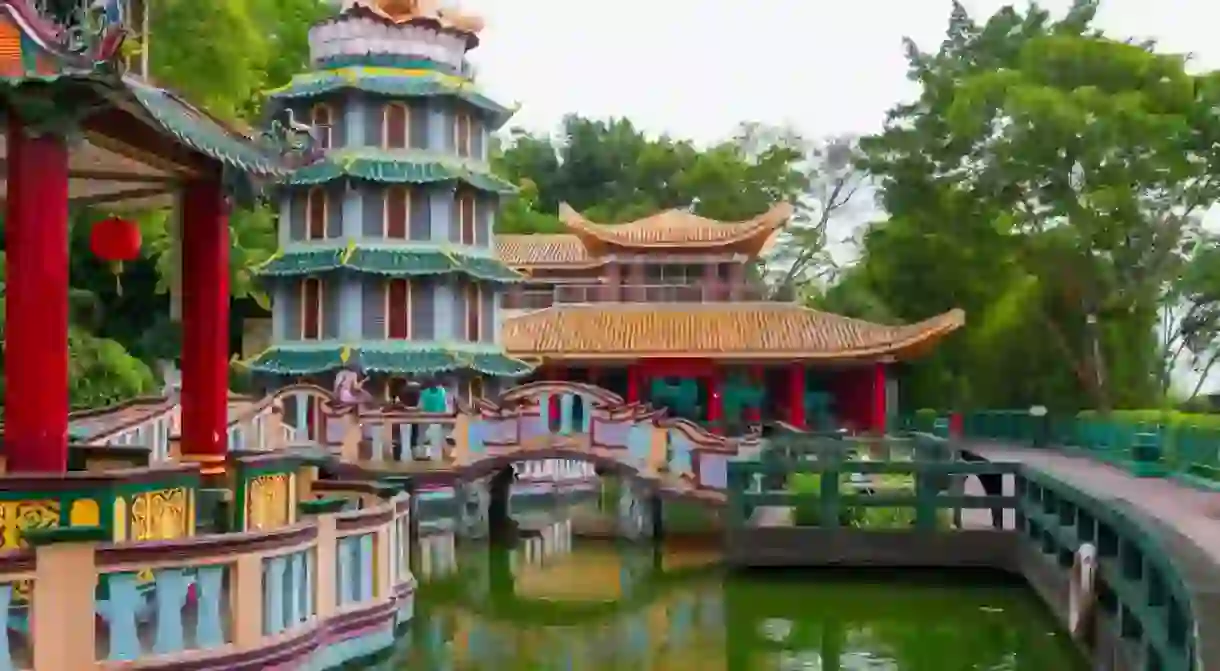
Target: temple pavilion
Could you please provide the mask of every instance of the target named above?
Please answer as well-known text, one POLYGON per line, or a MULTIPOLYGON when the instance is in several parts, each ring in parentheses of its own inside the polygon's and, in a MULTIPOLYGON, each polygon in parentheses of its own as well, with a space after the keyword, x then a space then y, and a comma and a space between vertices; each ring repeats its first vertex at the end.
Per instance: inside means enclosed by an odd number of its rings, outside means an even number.
POLYGON ((752 265, 772 246, 791 215, 791 207, 783 203, 744 222, 713 221, 686 210, 668 210, 634 222, 612 225, 590 221, 565 205, 559 214, 569 233, 552 235, 501 235, 495 240, 500 260, 529 278, 511 287, 504 297, 501 341, 508 355, 540 365, 533 378, 588 381, 618 392, 631 401, 648 401, 716 428, 748 422, 779 420, 800 427, 843 427, 860 431, 882 431, 896 408, 897 388, 893 365, 918 357, 964 323, 964 313, 956 309, 915 324, 897 326, 877 324, 809 309, 793 302, 770 300, 752 265))

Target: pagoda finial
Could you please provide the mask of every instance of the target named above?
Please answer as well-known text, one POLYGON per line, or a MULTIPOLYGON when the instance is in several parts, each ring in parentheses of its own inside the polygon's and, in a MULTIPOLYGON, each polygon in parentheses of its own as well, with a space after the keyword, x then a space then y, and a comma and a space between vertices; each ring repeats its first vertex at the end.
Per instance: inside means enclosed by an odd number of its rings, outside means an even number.
POLYGON ((341 13, 356 8, 362 8, 396 23, 404 23, 417 19, 430 19, 442 25, 465 33, 478 34, 484 28, 484 20, 480 17, 441 7, 438 0, 342 0, 341 13))

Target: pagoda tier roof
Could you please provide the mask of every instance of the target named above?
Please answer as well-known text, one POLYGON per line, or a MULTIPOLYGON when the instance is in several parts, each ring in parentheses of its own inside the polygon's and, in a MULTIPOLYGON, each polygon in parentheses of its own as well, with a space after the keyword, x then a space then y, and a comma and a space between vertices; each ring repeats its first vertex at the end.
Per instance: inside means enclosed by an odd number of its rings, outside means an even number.
POLYGON ((541 269, 545 268, 566 269, 594 268, 603 265, 607 260, 603 257, 591 256, 580 237, 572 234, 557 234, 513 235, 497 234, 495 238, 498 256, 508 266, 518 268, 541 269))
POLYGON ((809 309, 791 303, 757 303, 681 304, 632 304, 552 307, 503 321, 502 342, 508 354, 518 357, 560 359, 674 358, 679 357, 730 359, 839 360, 887 358, 906 359, 923 353, 941 338, 964 325, 963 311, 953 310, 917 323, 897 326, 883 325, 809 309))
POLYGON ((520 377, 534 370, 532 364, 506 355, 498 347, 401 340, 361 341, 350 345, 331 341, 286 342, 265 350, 247 364, 253 371, 281 375, 310 375, 338 369, 355 363, 368 372, 400 374, 430 375, 461 371, 470 371, 498 377, 520 377))
POLYGON ((713 250, 757 256, 766 250, 793 213, 793 207, 788 203, 777 204, 766 212, 746 221, 722 222, 703 217, 684 209, 671 209, 629 223, 617 224, 594 223, 563 202, 559 208, 559 217, 569 230, 583 241, 589 253, 596 255, 615 251, 670 250, 713 250))
POLYGON ((259 276, 266 278, 311 276, 329 272, 348 271, 397 278, 459 274, 480 280, 501 283, 511 283, 523 280, 523 276, 507 267, 495 257, 473 253, 450 245, 440 246, 429 246, 419 243, 400 245, 383 245, 351 242, 341 246, 317 247, 307 244, 279 251, 255 270, 259 276))

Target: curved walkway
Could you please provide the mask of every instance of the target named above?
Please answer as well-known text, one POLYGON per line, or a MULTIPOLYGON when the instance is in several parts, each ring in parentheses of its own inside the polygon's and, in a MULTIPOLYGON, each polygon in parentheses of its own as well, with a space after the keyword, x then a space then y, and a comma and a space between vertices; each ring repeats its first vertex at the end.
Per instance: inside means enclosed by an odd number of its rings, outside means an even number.
POLYGON ((1071 456, 1048 449, 1023 448, 988 442, 965 441, 964 448, 992 461, 1016 461, 1057 477, 1099 498, 1122 501, 1139 511, 1181 534, 1198 546, 1216 565, 1220 567, 1220 494, 1197 490, 1165 478, 1138 478, 1108 464, 1088 458, 1071 456))

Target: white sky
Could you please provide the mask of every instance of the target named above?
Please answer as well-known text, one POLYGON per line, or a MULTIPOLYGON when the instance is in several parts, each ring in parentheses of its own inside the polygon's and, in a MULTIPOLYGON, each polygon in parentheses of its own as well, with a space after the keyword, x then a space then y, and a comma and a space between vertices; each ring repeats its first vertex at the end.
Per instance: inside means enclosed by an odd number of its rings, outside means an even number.
MULTIPOLYGON (((911 35, 924 49, 934 49, 944 35, 951 0, 755 0, 746 3, 723 0, 447 0, 487 19, 482 45, 472 54, 482 86, 499 101, 524 105, 510 124, 537 130, 552 130, 566 112, 594 117, 625 116, 649 132, 709 142, 727 137, 740 120, 793 125, 810 135, 871 132, 879 128, 885 111, 896 101, 914 93, 906 79, 900 39, 911 35)), ((1203 67, 1220 68, 1220 41, 1216 37, 1214 2, 1203 0, 1103 0, 1099 26, 1118 35, 1156 38, 1165 50, 1195 53, 1203 67)), ((977 18, 984 18, 1006 3, 999 0, 968 0, 965 4, 977 18)), ((1048 0, 1040 4, 1060 14, 1070 5, 1069 0, 1048 0)))
MULTIPOLYGON (((911 36, 924 50, 934 50, 943 37, 952 0, 651 0, 447 0, 487 19, 481 45, 472 55, 482 88, 497 101, 523 105, 509 125, 536 131, 553 131, 566 113, 596 118, 626 117, 647 132, 709 143, 728 138, 740 121, 793 126, 808 137, 876 132, 893 103, 915 95, 915 87, 907 80, 901 40, 911 36)), ((1203 0, 1104 0, 1097 25, 1115 37, 1154 38, 1164 51, 1194 54, 1198 69, 1220 69, 1220 41, 1216 37, 1214 2, 1203 0)), ((1027 5, 999 0, 967 0, 963 3, 979 21, 1006 4, 1027 5)), ((1061 16, 1070 0, 1047 0, 1039 4, 1061 16)), ((1192 388, 1196 377, 1181 369, 1176 384, 1192 388)), ((1220 224, 1215 208, 1209 221, 1220 224)), ((1218 386, 1214 375, 1206 388, 1218 386)))

